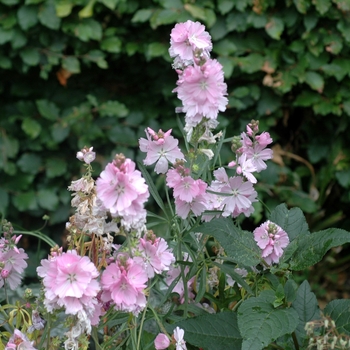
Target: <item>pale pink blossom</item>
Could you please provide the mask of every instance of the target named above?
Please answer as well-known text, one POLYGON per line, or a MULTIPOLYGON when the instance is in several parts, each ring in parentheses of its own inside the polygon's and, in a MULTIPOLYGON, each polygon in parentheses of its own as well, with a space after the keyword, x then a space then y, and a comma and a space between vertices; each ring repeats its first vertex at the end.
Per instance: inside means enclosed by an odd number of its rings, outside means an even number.
POLYGON ((167 336, 163 333, 159 333, 155 339, 154 341, 155 349, 158 350, 163 350, 168 348, 170 344, 170 340, 169 340, 168 336, 167 336))
POLYGON ((227 86, 224 82, 224 77, 222 67, 222 65, 216 60, 209 59, 203 66, 189 66, 184 70, 177 83, 178 86, 172 91, 177 93, 178 98, 182 101, 183 106, 182 111, 186 114, 186 118, 197 118, 200 116, 210 119, 217 119, 218 113, 220 111, 225 111, 228 100, 225 96, 227 95, 227 86))
POLYGON ((254 230, 254 238, 257 244, 262 251, 262 256, 265 260, 267 264, 278 263, 280 258, 283 254, 283 249, 287 247, 289 243, 289 238, 287 234, 281 227, 274 223, 268 220, 262 224, 254 230))
POLYGON ((267 167, 265 161, 273 158, 273 151, 268 148, 264 148, 266 147, 257 143, 251 147, 246 149, 245 153, 248 159, 251 159, 253 165, 257 170, 255 171, 259 172, 266 169, 267 167))
POLYGON ((193 60, 193 52, 199 49, 201 50, 205 49, 208 53, 212 48, 211 38, 208 32, 205 31, 205 26, 197 22, 193 22, 189 20, 187 22, 181 23, 177 23, 173 29, 172 29, 170 37, 171 37, 170 42, 171 46, 169 50, 169 53, 171 57, 179 56, 183 60, 193 60))
POLYGON ((15 329, 8 342, 5 347, 5 350, 35 350, 37 349, 33 346, 34 342, 35 341, 30 341, 26 335, 19 330, 15 329))
POLYGON ((84 147, 81 151, 77 152, 76 157, 81 161, 85 162, 86 164, 90 164, 95 159, 96 155, 97 154, 93 151, 93 147, 87 148, 89 147, 84 147))
POLYGON ((269 144, 273 142, 273 140, 268 132, 263 132, 259 135, 257 135, 256 134, 255 139, 261 146, 265 147, 269 144))
POLYGON ((247 159, 247 155, 248 154, 244 153, 238 158, 238 164, 239 164, 236 170, 238 175, 243 174, 246 178, 248 180, 253 184, 257 183, 257 179, 255 177, 252 173, 257 171, 257 169, 254 165, 252 160, 251 159, 247 159))
POLYGON ((169 163, 172 164, 178 159, 183 161, 184 156, 178 146, 178 140, 170 135, 171 129, 164 134, 161 129, 157 134, 151 129, 149 128, 145 130, 147 136, 147 140, 142 137, 139 141, 140 149, 142 152, 147 152, 147 155, 143 162, 146 165, 151 165, 156 163, 155 170, 156 174, 164 174, 167 172, 169 163))
POLYGON ((186 177, 182 177, 180 182, 174 187, 174 197, 186 202, 190 202, 199 194, 200 190, 199 186, 198 181, 194 180, 191 176, 184 176, 186 177))

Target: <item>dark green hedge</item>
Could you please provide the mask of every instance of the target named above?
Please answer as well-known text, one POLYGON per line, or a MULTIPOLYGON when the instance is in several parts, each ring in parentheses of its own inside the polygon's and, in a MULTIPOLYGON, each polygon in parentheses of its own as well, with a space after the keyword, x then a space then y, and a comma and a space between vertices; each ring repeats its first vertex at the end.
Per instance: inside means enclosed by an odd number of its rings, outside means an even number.
MULTIPOLYGON (((157 0, 0 0, 0 210, 8 219, 29 229, 36 227, 44 214, 50 215, 49 226, 63 225, 69 215, 70 195, 65 189, 73 178, 80 175, 79 163, 75 158, 76 151, 84 146, 93 146, 99 156, 95 165, 96 175, 117 151, 141 161, 137 148, 137 142, 146 126, 163 129, 176 128, 175 106, 180 104, 172 92, 177 78, 168 55, 169 35, 174 23, 192 19, 205 24, 213 39, 213 53, 223 65, 229 93, 229 107, 220 117, 221 127, 226 127, 230 136, 239 133, 248 121, 259 118, 262 128, 271 133, 275 141, 275 159, 260 177, 259 194, 269 206, 285 201, 290 205, 298 205, 307 213, 310 225, 317 229, 332 225, 349 226, 344 216, 350 201, 349 137, 348 130, 350 111, 350 0, 328 0, 157 0)), ((263 215, 263 207, 257 206, 256 221, 263 215)), ((230 159, 227 151, 222 160, 230 159)), ((181 135, 177 128, 175 135, 181 135)))

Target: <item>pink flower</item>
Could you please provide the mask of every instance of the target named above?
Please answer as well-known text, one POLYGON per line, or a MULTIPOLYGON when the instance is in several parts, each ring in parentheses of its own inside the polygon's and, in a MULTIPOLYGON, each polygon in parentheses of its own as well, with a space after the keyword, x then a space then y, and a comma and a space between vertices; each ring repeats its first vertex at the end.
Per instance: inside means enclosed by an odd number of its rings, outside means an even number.
POLYGON ((253 165, 257 170, 255 171, 259 172, 266 169, 268 167, 265 163, 266 160, 272 159, 273 155, 273 151, 268 148, 264 148, 266 147, 257 143, 254 146, 249 148, 245 150, 245 154, 246 154, 248 159, 251 159, 253 165))
POLYGON ((186 343, 183 338, 184 338, 184 330, 178 327, 177 326, 174 330, 174 332, 173 336, 175 340, 176 350, 187 350, 186 343))
POLYGON ((252 183, 257 183, 257 180, 252 173, 257 171, 256 167, 254 165, 252 160, 251 159, 247 159, 247 154, 243 153, 238 159, 239 166, 237 168, 237 174, 243 174, 246 178, 248 180, 252 183))
POLYGON ((118 261, 109 265, 102 274, 101 281, 103 290, 102 299, 105 302, 109 300, 113 301, 116 309, 129 312, 138 313, 146 306, 146 299, 143 291, 146 287, 146 283, 148 279, 145 269, 135 260, 124 256, 120 256, 118 261))
POLYGON ((205 31, 205 26, 197 22, 193 22, 189 20, 184 23, 179 23, 172 29, 170 37, 171 37, 170 42, 171 46, 169 50, 170 57, 180 56, 181 60, 193 60, 193 52, 199 49, 203 50, 204 49, 209 52, 212 48, 211 38, 208 32, 205 31))
POLYGON ((141 220, 145 220, 145 212, 143 208, 145 202, 149 196, 148 187, 141 175, 141 171, 135 170, 135 163, 131 160, 126 158, 122 155, 117 155, 113 163, 107 164, 105 170, 101 172, 100 176, 96 181, 96 189, 98 198, 100 199, 104 207, 109 210, 112 216, 125 218, 123 219, 132 226, 141 220))
POLYGON ((81 311, 85 311, 90 314, 94 313, 97 302, 96 297, 100 289, 97 279, 99 274, 95 266, 88 257, 78 255, 75 249, 49 259, 43 259, 37 270, 38 275, 43 278, 43 282, 45 293, 45 298, 44 303, 48 311, 51 312, 55 309, 65 308, 66 314, 76 314, 81 311))
POLYGON ((5 350, 35 350, 37 349, 33 346, 34 342, 35 341, 30 341, 27 336, 17 329, 15 329, 13 334, 10 338, 8 342, 5 347, 5 350))
POLYGON ((21 283, 22 277, 24 270, 27 266, 26 259, 28 259, 28 255, 27 255, 22 248, 17 248, 15 245, 11 248, 7 246, 0 250, 0 262, 2 266, 0 278, 0 288, 3 286, 5 281, 6 281, 8 287, 12 290, 16 290, 21 283))
POLYGON ((147 155, 144 161, 144 165, 151 165, 156 163, 155 170, 157 174, 163 173, 167 173, 169 161, 172 165, 177 159, 184 160, 184 155, 180 150, 178 146, 178 140, 170 135, 171 131, 170 129, 167 133, 163 133, 160 129, 157 135, 152 129, 149 128, 146 130, 147 140, 143 138, 139 139, 140 150, 143 152, 147 152, 147 155))
POLYGON ((93 147, 87 148, 88 147, 84 147, 81 151, 77 152, 76 157, 81 161, 85 162, 86 164, 90 164, 95 158, 97 153, 93 152, 93 147))
POLYGON ((178 87, 172 91, 177 93, 178 98, 182 101, 183 105, 182 111, 186 113, 186 122, 189 122, 188 118, 198 118, 198 115, 211 119, 216 119, 219 111, 225 111, 228 100, 225 96, 227 95, 227 86, 224 82, 224 77, 222 67, 222 65, 216 60, 209 59, 203 66, 189 66, 184 70, 177 83, 178 87))
POLYGON ((159 333, 155 339, 154 341, 155 349, 158 350, 163 350, 168 348, 170 344, 170 340, 169 339, 165 334, 161 333, 159 333))
POLYGON ((287 233, 280 227, 274 223, 268 220, 262 224, 254 230, 254 238, 257 244, 262 251, 262 256, 269 265, 272 265, 272 263, 278 263, 280 258, 283 254, 283 248, 287 247, 289 243, 289 239, 287 233))
POLYGON ((199 187, 198 182, 191 177, 189 176, 184 176, 186 177, 182 177, 180 182, 174 187, 174 197, 186 202, 191 202, 199 193, 199 187))

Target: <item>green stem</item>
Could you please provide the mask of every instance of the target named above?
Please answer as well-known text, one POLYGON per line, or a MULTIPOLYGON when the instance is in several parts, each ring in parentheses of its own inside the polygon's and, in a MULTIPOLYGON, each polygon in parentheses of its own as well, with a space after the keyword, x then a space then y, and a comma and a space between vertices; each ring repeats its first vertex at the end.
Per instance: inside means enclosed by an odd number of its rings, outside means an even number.
POLYGON ((142 330, 144 322, 147 309, 147 304, 143 312, 141 321, 140 326, 139 333, 138 337, 137 346, 136 350, 139 350, 140 348, 140 344, 141 340, 142 330))
POLYGON ((259 201, 268 212, 270 214, 271 214, 271 210, 269 208, 262 200, 258 198, 259 201))
POLYGON ((95 344, 95 348, 98 350, 102 350, 102 348, 99 343, 97 331, 97 328, 96 327, 92 327, 92 334, 91 334, 95 344))
POLYGON ((160 329, 162 333, 166 334, 169 338, 170 338, 170 337, 167 331, 160 320, 157 313, 155 311, 151 306, 147 307, 151 310, 160 329))
POLYGON ((301 349, 299 347, 299 345, 295 332, 293 332, 292 335, 293 342, 296 350, 297 350, 301 349))

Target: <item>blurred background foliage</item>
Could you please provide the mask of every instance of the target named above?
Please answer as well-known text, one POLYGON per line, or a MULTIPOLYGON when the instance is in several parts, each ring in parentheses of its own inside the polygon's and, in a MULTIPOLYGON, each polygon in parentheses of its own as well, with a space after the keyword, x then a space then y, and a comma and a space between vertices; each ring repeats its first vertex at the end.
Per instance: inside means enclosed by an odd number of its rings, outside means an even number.
MULTIPOLYGON (((96 176, 116 152, 141 161, 144 155, 138 151, 138 139, 145 136, 144 129, 149 126, 156 130, 174 128, 174 136, 181 137, 174 108, 181 104, 172 92, 176 85, 177 75, 172 69, 168 50, 171 30, 175 23, 195 19, 205 25, 213 40, 213 55, 223 64, 229 95, 229 104, 225 113, 220 116, 220 128, 226 128, 227 137, 239 134, 251 119, 260 119, 261 130, 270 132, 274 140, 274 158, 259 178, 258 189, 261 199, 271 208, 282 202, 299 207, 306 213, 311 230, 318 230, 332 226, 350 230, 349 210, 350 196, 350 141, 348 136, 350 111, 350 0, 0 0, 0 211, 8 220, 28 230, 42 226, 42 218, 46 213, 50 218, 44 231, 60 243, 70 211, 70 194, 66 189, 71 180, 78 178, 83 170, 75 155, 83 146, 93 146, 98 155, 94 165, 96 176)), ((246 225, 257 225, 265 216, 265 208, 257 203, 255 214, 246 225)), ((231 160, 232 155, 227 147, 222 157, 223 165, 231 160)))

